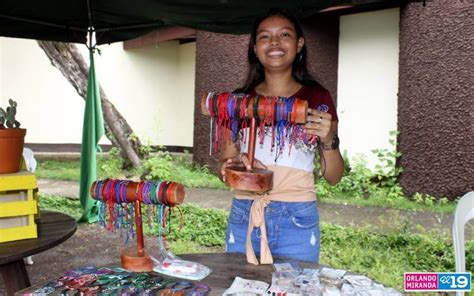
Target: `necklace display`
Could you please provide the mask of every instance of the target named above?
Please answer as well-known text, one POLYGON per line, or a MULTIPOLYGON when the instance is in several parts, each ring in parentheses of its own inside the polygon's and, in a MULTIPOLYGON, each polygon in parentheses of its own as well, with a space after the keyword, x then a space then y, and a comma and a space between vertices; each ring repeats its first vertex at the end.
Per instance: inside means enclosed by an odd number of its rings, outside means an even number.
POLYGON ((276 148, 277 154, 281 154, 286 145, 290 146, 289 152, 292 146, 299 143, 299 146, 315 147, 317 140, 316 136, 305 133, 304 126, 306 122, 306 114, 308 106, 306 101, 293 97, 284 97, 252 96, 227 92, 218 93, 210 92, 203 95, 201 101, 201 110, 204 115, 209 115, 211 124, 210 133, 210 153, 219 151, 223 135, 227 138, 230 136, 233 142, 240 138, 246 143, 248 139, 248 129, 252 118, 256 119, 258 128, 257 130, 260 146, 264 143, 265 134, 271 134, 271 147, 272 151, 276 148), (221 133, 224 131, 231 134, 226 134, 221 133))
MULTIPOLYGON (((121 236, 126 236, 126 242, 131 238, 137 237, 137 246, 133 246, 123 250, 121 255, 122 267, 128 270, 140 272, 153 270, 153 265, 152 260, 145 250, 144 244, 142 222, 143 224, 143 218, 141 210, 143 204, 147 205, 147 220, 149 228, 151 229, 152 220, 156 219, 158 226, 158 236, 160 248, 160 252, 166 253, 167 249, 166 242, 166 234, 170 232, 171 218, 171 214, 174 208, 183 202, 185 194, 183 185, 174 182, 156 181, 148 181, 136 182, 125 180, 106 179, 93 182, 90 192, 92 197, 101 202, 99 208, 99 225, 111 231, 119 231, 121 236)), ((182 213, 181 215, 181 226, 182 224, 182 213)))
POLYGON ((277 156, 283 152, 285 145, 289 145, 288 153, 290 153, 292 145, 299 142, 304 142, 308 144, 317 144, 317 137, 306 133, 304 127, 306 120, 308 105, 307 101, 292 97, 281 97, 253 96, 226 92, 218 93, 210 92, 203 95, 201 101, 201 110, 203 114, 211 116, 210 125, 210 153, 219 151, 222 139, 231 138, 234 143, 240 136, 245 144, 248 140, 248 157, 250 169, 237 165, 225 168, 225 181, 228 186, 235 189, 259 193, 265 193, 273 188, 273 172, 269 170, 254 168, 255 145, 258 132, 260 146, 264 144, 266 130, 271 132, 271 151, 276 148, 277 156))

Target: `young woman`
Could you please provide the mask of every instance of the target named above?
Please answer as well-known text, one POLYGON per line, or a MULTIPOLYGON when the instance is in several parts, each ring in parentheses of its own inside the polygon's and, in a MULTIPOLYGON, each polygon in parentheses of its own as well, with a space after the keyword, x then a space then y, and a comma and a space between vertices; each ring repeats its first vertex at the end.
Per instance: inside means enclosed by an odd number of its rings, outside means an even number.
MULTIPOLYGON (((342 178, 344 165, 338 147, 336 111, 329 92, 311 78, 306 67, 306 47, 301 26, 295 17, 283 10, 272 10, 266 15, 256 19, 250 39, 248 52, 249 70, 247 80, 242 88, 236 91, 252 95, 294 97, 307 100, 309 104, 308 116, 305 131, 319 138, 317 147, 308 146, 303 143, 296 143, 289 154, 289 145, 285 145, 284 151, 277 155, 274 148, 272 152, 270 135, 266 135, 263 146, 256 144, 255 166, 272 170, 274 174, 273 189, 264 195, 235 191, 226 236, 226 250, 230 253, 246 253, 248 262, 258 264, 255 254, 260 255, 261 263, 268 264, 273 262, 272 256, 287 257, 305 261, 318 262, 320 245, 319 214, 317 208, 313 174, 315 153, 319 150, 321 172, 328 183, 335 184, 342 178)), ((246 144, 241 141, 234 143, 226 141, 221 153, 221 173, 223 177, 226 167, 240 163, 249 168, 246 144)))

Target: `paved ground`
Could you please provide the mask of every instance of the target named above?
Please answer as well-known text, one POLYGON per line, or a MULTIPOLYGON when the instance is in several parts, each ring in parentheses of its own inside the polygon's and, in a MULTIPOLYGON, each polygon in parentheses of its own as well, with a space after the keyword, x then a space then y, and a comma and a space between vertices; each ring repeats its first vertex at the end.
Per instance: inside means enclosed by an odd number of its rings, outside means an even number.
MULTIPOLYGON (((339 225, 359 227, 366 226, 378 231, 384 232, 389 231, 395 227, 399 227, 402 222, 408 221, 414 231, 435 231, 440 233, 448 239, 452 238, 450 232, 453 219, 453 215, 449 214, 426 212, 415 212, 405 211, 375 207, 362 207, 347 205, 341 205, 322 203, 319 205, 321 221, 334 223, 339 225)), ((216 208, 229 210, 232 197, 231 191, 197 188, 187 188, 185 202, 188 203, 193 203, 205 208, 216 208)), ((78 182, 61 181, 41 179, 39 182, 39 188, 40 192, 73 198, 77 198, 79 190, 78 182)), ((465 234, 470 238, 474 238, 474 226, 465 234)))

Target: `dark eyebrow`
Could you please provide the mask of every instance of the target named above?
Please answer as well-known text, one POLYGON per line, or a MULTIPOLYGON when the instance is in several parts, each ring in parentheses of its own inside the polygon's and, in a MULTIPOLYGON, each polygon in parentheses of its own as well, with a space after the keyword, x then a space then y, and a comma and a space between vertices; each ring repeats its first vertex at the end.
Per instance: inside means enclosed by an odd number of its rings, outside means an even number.
MULTIPOLYGON (((286 30, 288 30, 296 33, 296 32, 293 28, 289 27, 282 27, 284 28, 280 28, 279 31, 286 30)), ((257 31, 256 35, 257 35, 263 32, 269 32, 269 30, 261 29, 257 31)))

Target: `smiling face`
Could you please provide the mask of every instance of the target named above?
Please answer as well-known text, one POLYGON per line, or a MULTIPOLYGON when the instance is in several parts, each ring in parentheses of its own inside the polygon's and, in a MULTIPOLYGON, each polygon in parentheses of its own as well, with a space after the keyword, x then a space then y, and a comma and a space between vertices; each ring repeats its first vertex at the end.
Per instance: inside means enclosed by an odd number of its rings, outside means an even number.
POLYGON ((255 53, 259 60, 266 70, 290 70, 291 72, 293 62, 297 54, 302 48, 304 44, 304 39, 301 37, 298 38, 296 31, 293 24, 288 19, 283 16, 276 15, 263 20, 258 27, 256 35, 255 48, 254 46, 255 53))

